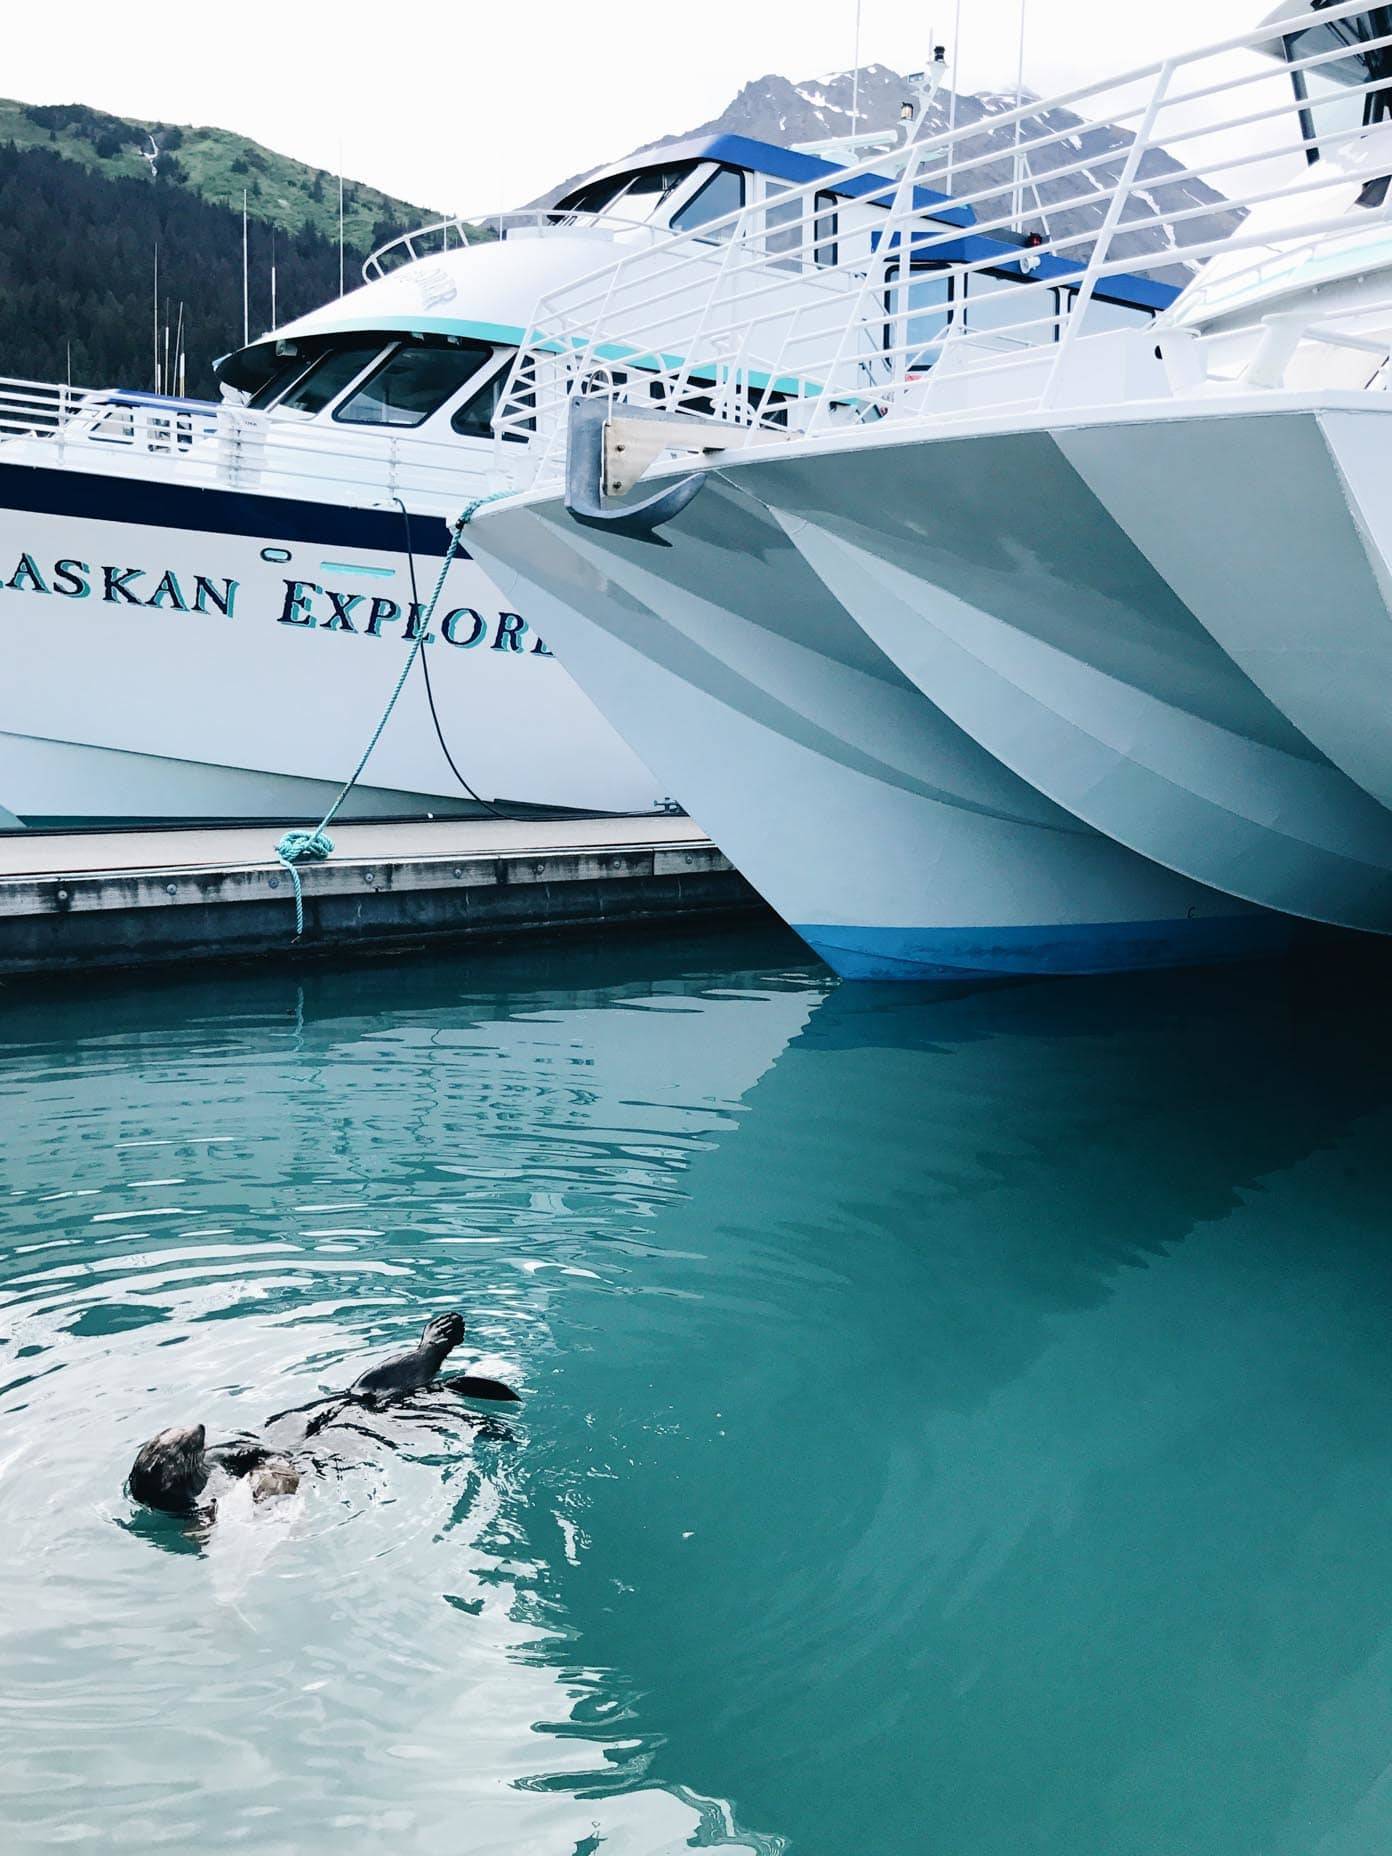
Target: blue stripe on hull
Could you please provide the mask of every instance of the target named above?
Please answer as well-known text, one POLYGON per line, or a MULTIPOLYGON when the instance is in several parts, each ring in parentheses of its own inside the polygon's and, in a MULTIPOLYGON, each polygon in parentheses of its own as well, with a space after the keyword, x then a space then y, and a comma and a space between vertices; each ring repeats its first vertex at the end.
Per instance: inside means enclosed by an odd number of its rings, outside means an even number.
POLYGON ((1273 914, 1255 913, 1229 917, 1144 922, 965 928, 928 928, 793 924, 796 930, 842 978, 910 981, 987 974, 1006 976, 1106 974, 1223 962, 1286 951, 1297 925, 1289 918, 1273 914))

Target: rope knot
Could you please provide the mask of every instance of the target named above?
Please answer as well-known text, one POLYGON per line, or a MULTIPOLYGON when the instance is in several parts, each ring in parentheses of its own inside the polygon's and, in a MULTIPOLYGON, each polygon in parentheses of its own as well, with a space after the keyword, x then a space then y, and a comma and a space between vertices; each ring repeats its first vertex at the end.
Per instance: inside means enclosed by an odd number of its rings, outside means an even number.
POLYGON ((297 865, 299 861, 325 861, 332 855, 334 848, 333 842, 322 826, 313 830, 294 829, 284 834, 275 847, 275 855, 288 871, 293 884, 296 915, 295 939, 302 937, 304 920, 302 886, 297 865))
POLYGON ((323 829, 308 830, 293 830, 286 833, 276 845, 276 855, 280 861, 290 866, 299 860, 314 861, 323 861, 333 854, 334 846, 333 841, 323 829))

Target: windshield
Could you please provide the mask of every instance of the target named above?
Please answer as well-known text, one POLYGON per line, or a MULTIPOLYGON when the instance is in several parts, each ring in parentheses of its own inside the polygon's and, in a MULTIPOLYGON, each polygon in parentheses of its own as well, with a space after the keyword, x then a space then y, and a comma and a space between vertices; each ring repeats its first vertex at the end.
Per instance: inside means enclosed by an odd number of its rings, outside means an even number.
POLYGON ((693 170, 696 163, 685 162, 644 169, 639 172, 612 176, 590 183, 564 197, 558 202, 552 218, 559 224, 574 223, 578 217, 607 213, 631 222, 646 221, 693 170))
POLYGON ((250 397, 248 404, 251 408, 262 409, 272 404, 299 375, 307 370, 308 363, 303 356, 295 356, 278 367, 262 385, 250 397))
POLYGON ((1357 273, 1392 270, 1392 227, 1374 222, 1368 228, 1342 236, 1303 242, 1295 249, 1258 254, 1242 252, 1232 254, 1225 263, 1216 257, 1176 301, 1166 320, 1178 326, 1198 326, 1221 316, 1230 316, 1252 305, 1357 273))
POLYGON ((1305 152, 1310 163, 1320 159, 1321 145, 1392 115, 1392 46, 1360 51, 1360 45, 1392 33, 1392 6, 1383 6, 1340 20, 1322 22, 1284 38, 1285 55, 1289 62, 1316 58, 1322 60, 1291 71, 1294 89, 1303 106, 1300 112, 1302 136, 1309 145, 1305 152), (1364 91, 1360 87, 1381 80, 1382 87, 1364 91), (1349 48, 1345 56, 1336 55, 1342 45, 1349 48))
POLYGON ((379 337, 334 349, 321 356, 278 403, 276 409, 311 417, 321 411, 379 355, 384 345, 379 337))
POLYGON ((403 427, 418 426, 464 386, 492 356, 492 347, 474 342, 464 342, 449 347, 401 346, 366 378, 332 416, 341 423, 403 427))

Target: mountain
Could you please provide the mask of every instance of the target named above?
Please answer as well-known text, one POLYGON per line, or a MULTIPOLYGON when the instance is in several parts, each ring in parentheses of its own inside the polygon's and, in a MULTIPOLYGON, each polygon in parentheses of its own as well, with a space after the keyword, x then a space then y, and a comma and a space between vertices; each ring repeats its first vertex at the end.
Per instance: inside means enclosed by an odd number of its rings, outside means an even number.
MULTIPOLYGON (((250 218, 297 234, 307 225, 327 239, 338 241, 338 177, 277 153, 244 136, 216 128, 173 125, 110 115, 81 104, 38 105, 0 99, 0 143, 58 154, 110 180, 174 181, 205 201, 232 207, 240 215, 245 190, 250 218)), ((351 179, 344 186, 344 240, 356 251, 365 252, 383 240, 379 233, 416 227, 444 215, 393 197, 351 179)))
MULTIPOLYGON (((851 71, 795 82, 773 73, 747 83, 719 116, 646 145, 635 153, 659 149, 694 136, 733 133, 781 145, 820 142, 850 134, 854 122, 860 134, 896 128, 902 103, 914 94, 906 76, 874 63, 860 70, 858 87, 851 71)), ((1024 228, 1060 236, 1097 230, 1105 213, 1105 195, 1115 185, 1133 136, 1108 123, 1091 123, 1064 108, 1048 108, 1022 122, 1020 140, 1057 131, 1068 138, 1024 158, 1024 228), (1051 178, 1055 170, 1081 160, 1085 168, 1063 179, 1051 178), (1088 192, 1100 196, 1061 207, 1059 201, 1088 192)), ((1218 191, 1197 180, 1168 178, 1181 172, 1181 164, 1158 148, 1143 156, 1137 178, 1154 209, 1166 214, 1191 205, 1214 207, 1173 229, 1151 227, 1116 234, 1113 255, 1139 260, 1150 275, 1182 284, 1192 272, 1191 265, 1153 261, 1182 255, 1182 247, 1227 235, 1242 218, 1218 191)), ((1000 127, 991 120, 1017 108, 1014 93, 983 92, 956 96, 943 88, 925 115, 919 139, 943 133, 952 122, 962 139, 961 158, 984 161, 959 192, 989 190, 973 207, 980 221, 1008 215, 1014 182, 1015 126, 1000 127)), ((550 201, 585 177, 579 174, 544 196, 550 201)))
MULTIPOLYGON (((252 333, 305 312, 339 293, 339 178, 263 147, 249 138, 216 128, 171 125, 113 116, 81 104, 37 105, 0 99, 0 375, 90 385, 154 385, 154 253, 159 246, 159 324, 183 330, 188 392, 216 397, 212 361, 242 341, 242 198, 246 194, 252 333)), ((343 278, 349 290, 360 280, 362 260, 373 247, 441 215, 352 180, 344 182, 343 278)))

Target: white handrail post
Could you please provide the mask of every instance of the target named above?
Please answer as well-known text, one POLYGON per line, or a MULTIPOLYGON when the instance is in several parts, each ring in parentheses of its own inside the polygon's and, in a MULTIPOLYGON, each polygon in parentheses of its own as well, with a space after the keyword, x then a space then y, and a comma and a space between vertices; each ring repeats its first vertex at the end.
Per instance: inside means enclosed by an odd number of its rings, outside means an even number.
POLYGON ((1097 277, 1106 261, 1112 237, 1131 192, 1144 155, 1151 145, 1155 123, 1178 60, 1171 58, 1162 61, 1151 97, 1128 152, 1114 192, 1076 294, 1072 310, 1063 327, 1052 367, 1040 398, 1040 410, 1048 410, 1054 403, 1059 384, 1061 367, 1092 297, 1097 277))
POLYGON ((867 255, 866 264, 848 314, 844 322, 826 381, 811 414, 807 429, 810 436, 821 423, 828 421, 841 368, 847 357, 848 344, 864 327, 866 298, 875 283, 883 283, 885 320, 889 322, 888 275, 890 264, 884 253, 893 248, 895 237, 899 237, 899 270, 904 281, 907 303, 911 276, 912 235, 906 249, 897 228, 902 224, 904 200, 912 204, 923 159, 922 150, 917 148, 911 153, 906 152, 905 163, 887 212, 878 247, 867 255))
MULTIPOLYGON (((742 244, 747 221, 757 220, 762 214, 762 207, 751 203, 740 210, 739 218, 729 229, 720 263, 712 280, 692 334, 686 345, 686 357, 677 370, 674 398, 681 400, 689 383, 691 368, 697 357, 697 345, 704 336, 715 303, 726 280, 737 244, 742 244)), ((715 378, 712 395, 714 406, 718 387, 718 374, 713 367, 715 378)))

